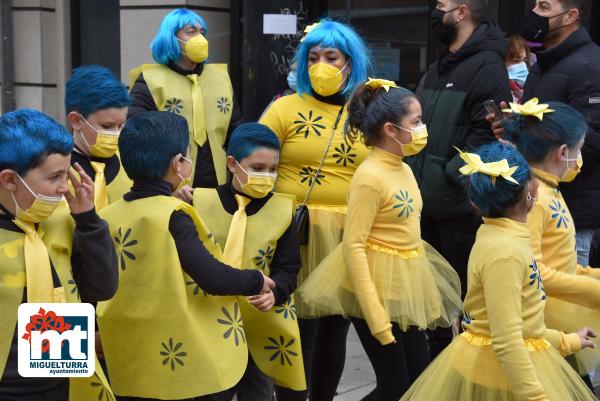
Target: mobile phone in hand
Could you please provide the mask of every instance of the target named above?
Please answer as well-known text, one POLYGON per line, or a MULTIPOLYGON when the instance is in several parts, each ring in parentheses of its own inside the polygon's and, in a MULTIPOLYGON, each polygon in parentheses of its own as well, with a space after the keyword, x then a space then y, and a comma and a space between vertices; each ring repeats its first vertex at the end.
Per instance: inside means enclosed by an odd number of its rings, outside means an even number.
POLYGON ((483 105, 488 114, 494 114, 496 120, 501 120, 502 118, 502 113, 501 111, 496 104, 494 100, 488 100, 484 102, 483 101, 483 105))

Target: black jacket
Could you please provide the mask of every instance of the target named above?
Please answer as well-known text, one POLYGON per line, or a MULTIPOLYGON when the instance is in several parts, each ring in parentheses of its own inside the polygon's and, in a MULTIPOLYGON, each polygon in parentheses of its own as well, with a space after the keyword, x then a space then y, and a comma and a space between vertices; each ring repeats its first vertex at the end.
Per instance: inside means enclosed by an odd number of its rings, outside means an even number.
MULTIPOLYGON (((199 146, 197 156, 194 177, 193 187, 204 187, 213 188, 218 185, 209 143, 208 139, 203 146, 199 146)), ((130 101, 127 118, 130 118, 141 112, 148 111, 157 111, 157 107, 142 73, 140 73, 130 91, 130 101)), ((232 115, 225 144, 226 146, 232 131, 243 122, 243 115, 234 96, 232 102, 233 106, 232 115)), ((182 75, 197 74, 202 74, 204 64, 198 64, 194 70, 185 70, 174 63, 166 65, 172 70, 182 75)))
POLYGON ((490 22, 482 22, 458 52, 448 52, 430 66, 420 85, 418 92, 423 108, 423 120, 428 126, 429 137, 427 147, 419 154, 406 160, 412 168, 421 190, 424 205, 423 216, 439 220, 464 216, 472 213, 458 169, 465 164, 454 147, 469 151, 494 140, 490 125, 485 119, 486 112, 483 106, 484 101, 492 99, 497 103, 512 100, 507 70, 504 64, 504 57, 506 50, 506 41, 503 34, 495 24, 490 22))
POLYGON ((569 207, 577 228, 600 228, 600 47, 593 43, 585 28, 580 28, 557 47, 537 52, 537 64, 533 67, 525 84, 523 102, 537 96, 542 102, 559 101, 570 105, 583 114, 587 121, 589 128, 582 151, 584 165, 578 177, 571 184, 561 184, 561 191, 569 207))

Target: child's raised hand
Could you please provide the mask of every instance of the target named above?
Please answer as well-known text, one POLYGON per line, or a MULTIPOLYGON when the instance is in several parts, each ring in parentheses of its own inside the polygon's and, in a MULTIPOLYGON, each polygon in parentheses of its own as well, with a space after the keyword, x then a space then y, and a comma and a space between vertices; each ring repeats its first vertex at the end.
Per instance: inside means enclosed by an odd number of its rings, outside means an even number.
POLYGON ((273 293, 270 289, 269 292, 249 297, 248 299, 250 303, 260 311, 265 312, 271 309, 275 304, 275 298, 273 293))
POLYGON ((587 327, 585 327, 577 331, 577 334, 580 339, 581 343, 581 347, 582 349, 587 348, 595 348, 595 344, 594 343, 590 338, 596 338, 597 336, 595 332, 591 329, 587 327))
POLYGON ((194 189, 188 185, 186 185, 182 187, 182 188, 172 194, 183 201, 191 204, 193 199, 193 193, 194 189))
POLYGON ((80 181, 71 170, 68 171, 68 175, 74 189, 75 194, 74 195, 68 190, 63 194, 68 204, 72 214, 80 214, 92 210, 94 207, 94 182, 85 172, 78 162, 74 165, 80 177, 80 181))

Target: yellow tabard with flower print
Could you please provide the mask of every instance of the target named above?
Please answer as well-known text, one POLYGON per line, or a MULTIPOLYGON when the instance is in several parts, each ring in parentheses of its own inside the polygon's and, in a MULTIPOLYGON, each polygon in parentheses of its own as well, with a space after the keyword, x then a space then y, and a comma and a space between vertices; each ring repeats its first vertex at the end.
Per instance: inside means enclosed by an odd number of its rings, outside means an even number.
MULTIPOLYGON (((26 283, 26 273, 23 249, 25 234, 0 229, 0 378, 3 374, 17 321, 17 310, 22 301, 26 283)), ((72 276, 71 257, 74 223, 70 216, 67 204, 63 201, 49 219, 39 225, 38 233, 46 245, 52 263, 62 286, 54 289, 54 302, 80 303, 79 294, 75 281, 72 276)), ((95 374, 88 378, 70 378, 70 401, 114 401, 115 398, 96 357, 95 362, 95 374)))
MULTIPOLYGON (((342 106, 330 104, 319 101, 311 96, 294 94, 277 99, 261 117, 259 122, 270 127, 279 137, 281 144, 279 172, 277 183, 277 192, 295 195, 298 202, 302 202, 304 198, 330 138, 335 121, 342 106)), ((338 124, 332 144, 315 184, 308 203, 312 204, 345 207, 347 203, 347 193, 350 181, 357 167, 370 152, 362 142, 353 143, 344 137, 344 127, 348 116, 345 108, 338 124)))
MULTIPOLYGON (((262 372, 274 379, 276 384, 295 390, 306 390, 305 377, 299 332, 294 301, 292 295, 286 304, 275 306, 268 312, 260 312, 240 296, 240 303, 244 325, 247 336, 249 350, 255 362, 262 372)), ((269 275, 271 263, 273 259, 277 242, 291 224, 294 208, 294 197, 276 193, 267 202, 259 212, 247 218, 243 257, 244 263, 242 267, 246 269, 258 269, 269 275)), ((216 190, 196 188, 194 192, 193 205, 214 235, 215 240, 221 247, 225 245, 233 216, 228 213, 223 207, 216 190)))
POLYGON ((186 399, 222 391, 232 387, 240 380, 246 368, 248 351, 239 305, 235 297, 207 296, 181 268, 175 243, 169 231, 169 220, 174 211, 184 211, 194 221, 200 238, 209 251, 217 258, 221 258, 221 250, 194 209, 185 202, 171 196, 155 196, 129 202, 120 200, 101 210, 100 215, 108 221, 118 254, 120 278, 118 291, 112 299, 98 304, 97 311, 99 328, 112 387, 117 395, 159 399, 186 399))
POLYGON ((141 72, 142 73, 158 110, 171 112, 185 117, 188 123, 190 136, 190 144, 195 143, 197 146, 192 146, 190 150, 194 169, 197 155, 197 147, 202 146, 208 139, 219 186, 226 182, 226 157, 224 146, 231 118, 233 105, 233 91, 226 64, 205 64, 201 74, 182 75, 161 64, 144 64, 130 71, 129 78, 131 87, 141 72))

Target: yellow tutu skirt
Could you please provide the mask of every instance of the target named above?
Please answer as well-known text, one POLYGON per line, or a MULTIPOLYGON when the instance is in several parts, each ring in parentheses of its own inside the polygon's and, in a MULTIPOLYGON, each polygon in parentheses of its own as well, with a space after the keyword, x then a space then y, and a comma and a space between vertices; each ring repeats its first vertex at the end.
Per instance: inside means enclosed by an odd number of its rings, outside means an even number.
MULTIPOLYGON (((473 335, 468 332, 455 337, 454 341, 431 364, 421 375, 401 399, 402 401, 520 401, 513 393, 494 351, 489 338, 473 335)), ((542 339, 525 340, 525 344, 529 351, 535 371, 545 390, 550 401, 593 401, 597 400, 578 375, 557 351, 542 339)))
MULTIPOLYGON (((423 241, 423 247, 410 251, 402 251, 369 243, 367 245, 367 255, 370 273, 380 301, 391 321, 397 322, 404 331, 409 326, 415 326, 421 329, 449 326, 462 310, 459 278, 447 261, 428 244, 423 241)), ((337 314, 347 317, 364 318, 345 267, 341 243, 321 264, 304 283, 298 291, 315 314, 322 316, 337 314)))
MULTIPOLYGON (((546 327, 565 332, 575 332, 584 327, 590 327, 600 336, 600 311, 592 309, 573 303, 548 296, 546 300, 546 304, 544 312, 546 327)), ((600 363, 600 338, 597 338, 593 340, 596 344, 596 349, 587 348, 575 353, 576 367, 580 374, 590 374, 600 363)))
MULTIPOLYGON (((343 236, 344 220, 346 213, 346 208, 344 207, 309 205, 309 237, 308 244, 301 246, 302 267, 298 275, 298 287, 307 279, 321 262, 341 243, 343 236)), ((301 294, 296 293, 295 297, 297 313, 300 318, 314 318, 323 316, 315 311, 310 305, 304 302, 301 294)))

